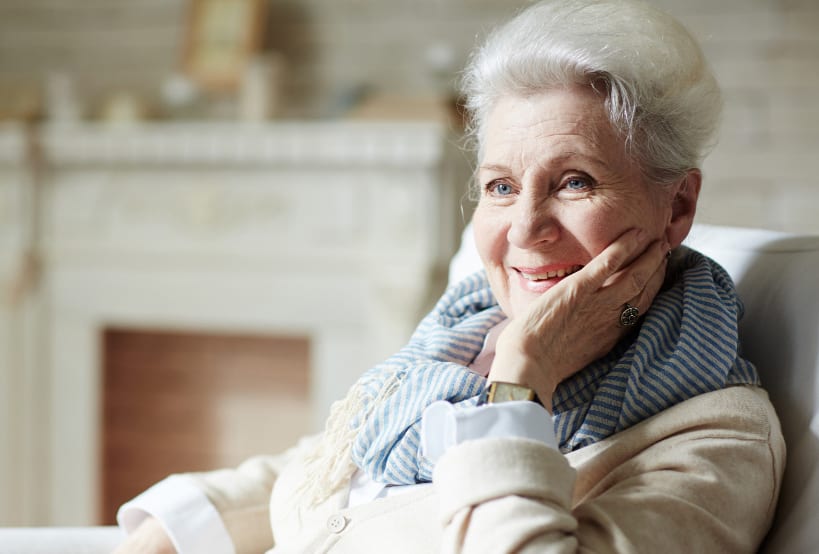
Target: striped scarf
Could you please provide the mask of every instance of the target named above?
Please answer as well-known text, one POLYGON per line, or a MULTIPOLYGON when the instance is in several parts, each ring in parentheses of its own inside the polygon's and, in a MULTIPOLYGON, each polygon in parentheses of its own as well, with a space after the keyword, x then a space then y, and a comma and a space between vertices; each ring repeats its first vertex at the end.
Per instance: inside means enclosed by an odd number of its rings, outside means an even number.
MULTIPOLYGON (((646 313, 637 332, 624 338, 607 354, 559 384, 553 396, 553 414, 560 451, 570 452, 605 438, 693 396, 739 384, 759 384, 755 367, 738 355, 738 322, 743 310, 732 281, 724 269, 704 255, 686 248, 680 248, 673 260, 667 284, 646 313)), ((355 432, 350 454, 354 463, 376 481, 389 484, 408 484, 431 481, 433 465, 421 452, 420 421, 425 407, 441 399, 462 407, 475 406, 487 380, 466 368, 481 350, 487 332, 505 318, 492 293, 483 270, 450 287, 401 351, 365 373, 353 388, 357 400, 358 412, 345 424, 355 432)))

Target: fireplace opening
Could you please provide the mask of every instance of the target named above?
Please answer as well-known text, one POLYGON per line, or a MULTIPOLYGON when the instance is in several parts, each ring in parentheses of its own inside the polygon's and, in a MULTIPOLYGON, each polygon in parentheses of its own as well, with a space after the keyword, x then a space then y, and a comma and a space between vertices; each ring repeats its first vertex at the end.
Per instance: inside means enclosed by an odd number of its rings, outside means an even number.
POLYGON ((251 456, 281 452, 310 430, 310 378, 309 339, 305 337, 272 336, 224 333, 107 328, 103 333, 103 368, 99 524, 113 524, 120 505, 171 473, 207 470, 235 466, 251 456))

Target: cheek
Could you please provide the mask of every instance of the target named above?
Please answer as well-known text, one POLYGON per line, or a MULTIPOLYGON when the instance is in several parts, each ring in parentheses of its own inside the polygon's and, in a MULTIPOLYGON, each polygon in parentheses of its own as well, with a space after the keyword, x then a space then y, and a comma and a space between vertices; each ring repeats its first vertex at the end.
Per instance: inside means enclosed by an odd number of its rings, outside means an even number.
POLYGON ((608 199, 580 213, 575 214, 574 221, 575 235, 579 242, 594 256, 598 254, 616 239, 628 230, 634 228, 640 228, 646 230, 652 238, 659 238, 663 236, 667 222, 666 217, 669 208, 658 199, 645 196, 638 196, 631 198, 608 199))
POLYGON ((589 203, 581 209, 566 210, 560 220, 566 234, 572 238, 575 243, 591 257, 598 255, 618 236, 634 225, 623 211, 622 206, 617 206, 617 202, 606 199, 601 201, 589 203))
POLYGON ((500 262, 503 254, 502 244, 505 235, 501 224, 487 209, 483 208, 479 205, 474 212, 472 220, 473 232, 477 251, 484 265, 490 265, 494 262, 500 262))
POLYGON ((502 219, 492 212, 479 206, 474 213, 472 218, 473 234, 477 251, 483 266, 486 270, 491 289, 501 307, 508 317, 512 317, 513 313, 509 287, 504 262, 508 247, 506 239, 507 231, 502 219))

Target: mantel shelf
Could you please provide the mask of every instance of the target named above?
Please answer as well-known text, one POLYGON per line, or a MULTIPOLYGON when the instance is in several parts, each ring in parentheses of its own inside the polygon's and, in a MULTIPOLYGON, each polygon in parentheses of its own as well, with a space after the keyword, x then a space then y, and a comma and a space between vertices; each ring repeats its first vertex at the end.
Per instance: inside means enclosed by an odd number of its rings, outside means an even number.
POLYGON ((87 124, 68 126, 44 126, 41 131, 41 141, 51 164, 63 165, 90 164, 190 165, 232 165, 355 166, 428 167, 440 163, 443 147, 451 140, 445 124, 437 122, 361 122, 355 121, 293 122, 263 124, 191 123, 155 123, 123 128, 117 128, 102 124, 87 124))

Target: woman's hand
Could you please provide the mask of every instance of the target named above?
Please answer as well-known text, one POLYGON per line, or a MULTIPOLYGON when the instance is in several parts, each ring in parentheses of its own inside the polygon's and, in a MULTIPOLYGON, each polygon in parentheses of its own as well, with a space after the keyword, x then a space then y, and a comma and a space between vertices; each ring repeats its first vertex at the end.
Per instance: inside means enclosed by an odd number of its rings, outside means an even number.
POLYGON ((629 329, 619 326, 619 317, 626 303, 636 307, 644 314, 663 284, 670 245, 664 240, 657 240, 647 246, 643 231, 632 229, 624 233, 582 269, 566 278, 546 292, 533 303, 528 312, 511 320, 499 337, 489 377, 489 381, 503 381, 524 384, 534 389, 546 408, 551 412, 551 397, 559 383, 609 351, 629 329))
POLYGON ((176 554, 176 550, 167 533, 159 521, 152 517, 148 517, 116 548, 113 554, 176 554))

